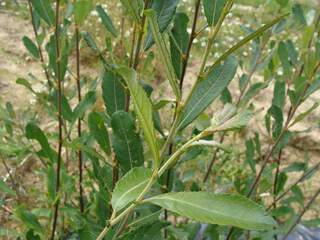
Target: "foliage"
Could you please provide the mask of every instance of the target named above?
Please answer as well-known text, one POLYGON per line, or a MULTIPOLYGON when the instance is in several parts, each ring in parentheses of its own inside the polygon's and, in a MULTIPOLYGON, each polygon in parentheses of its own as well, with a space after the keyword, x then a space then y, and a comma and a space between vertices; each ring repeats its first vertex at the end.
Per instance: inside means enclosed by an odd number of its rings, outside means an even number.
POLYGON ((259 17, 253 27, 241 27, 241 39, 224 45, 224 29, 229 25, 236 25, 232 20, 240 5, 234 0, 195 1, 195 6, 176 0, 121 0, 114 14, 112 4, 98 4, 91 0, 64 1, 32 0, 29 4, 35 39, 25 36, 22 41, 30 56, 42 66, 45 76, 34 76, 39 79, 46 78, 44 91, 37 91, 27 77, 17 79, 17 83, 25 87, 41 107, 39 114, 31 107, 22 113, 9 103, 0 105, 0 157, 6 167, 8 158, 18 161, 31 156, 40 161, 35 170, 46 183, 46 191, 37 190, 32 205, 23 204, 21 193, 13 176, 0 181, 1 197, 0 204, 6 204, 6 198, 14 198, 14 216, 20 222, 21 233, 11 232, 15 236, 27 239, 193 239, 199 233, 203 239, 242 239, 246 236, 251 239, 269 239, 278 234, 287 236, 319 195, 319 190, 308 200, 298 184, 311 179, 320 166, 307 161, 290 163, 285 168, 282 155, 290 141, 300 133, 292 128, 305 120, 317 109, 319 103, 315 102, 303 110, 301 108, 320 87, 320 68, 319 11, 306 17, 307 6, 282 0, 268 1, 264 6, 278 10, 279 14, 264 20, 259 17), (81 59, 89 52, 99 64, 100 75, 96 78, 82 72, 81 59), (265 99, 262 112, 256 104, 256 97, 273 88, 272 100, 265 99), (88 26, 94 11, 104 32, 96 32, 88 26), (186 76, 191 64, 202 57, 202 61, 190 81, 186 76), (264 129, 257 128, 251 123, 253 118, 264 121, 264 129), (288 181, 291 172, 299 172, 302 176, 292 183, 288 181), (44 121, 54 123, 56 127, 44 127, 44 121), (16 114, 23 114, 23 122, 16 114), (264 76, 255 80, 254 75, 264 76), (187 90, 186 81, 192 88, 187 90), (250 56, 243 55, 250 50, 250 56), (198 44, 200 38, 204 45, 198 44), (132 38, 127 40, 126 33, 132 38), (294 41, 291 37, 298 34, 294 41))

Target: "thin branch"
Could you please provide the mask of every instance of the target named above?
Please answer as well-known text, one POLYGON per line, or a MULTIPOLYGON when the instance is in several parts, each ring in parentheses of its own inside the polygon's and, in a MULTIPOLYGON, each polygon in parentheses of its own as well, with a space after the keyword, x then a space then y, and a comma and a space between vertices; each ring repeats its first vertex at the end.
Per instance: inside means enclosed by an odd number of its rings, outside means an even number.
POLYGON ((55 30, 56 52, 56 60, 57 68, 56 66, 57 71, 56 74, 57 74, 58 96, 58 126, 59 130, 58 151, 57 163, 56 174, 56 194, 58 197, 54 205, 54 212, 52 230, 51 236, 50 240, 54 240, 58 217, 58 212, 60 201, 59 197, 60 183, 60 176, 62 156, 63 135, 62 130, 63 121, 62 118, 62 86, 61 71, 60 66, 61 68, 60 50, 59 37, 60 39, 59 28, 59 16, 60 4, 60 0, 56 0, 56 4, 55 17, 56 17, 55 24, 55 30))
POLYGON ((310 208, 320 194, 320 187, 316 192, 304 207, 300 214, 298 216, 294 223, 290 228, 286 234, 283 238, 282 240, 286 240, 289 236, 290 234, 299 223, 301 220, 303 216, 310 208))
MULTIPOLYGON (((76 79, 78 98, 78 103, 80 103, 82 98, 81 94, 80 71, 80 45, 79 47, 80 39, 79 28, 76 23, 75 29, 76 47, 76 79)), ((83 177, 83 170, 82 155, 82 151, 78 150, 77 154, 78 156, 78 160, 79 180, 79 191, 80 211, 82 214, 84 210, 83 189, 82 183, 83 177)), ((77 131, 78 137, 80 140, 82 133, 81 118, 79 117, 77 125, 77 131)))
POLYGON ((31 19, 31 23, 32 25, 35 38, 37 45, 38 50, 39 52, 40 60, 42 64, 43 70, 44 70, 47 81, 50 90, 53 86, 53 85, 50 79, 50 76, 46 67, 46 66, 43 55, 42 48, 39 42, 38 37, 38 33, 35 24, 34 19, 33 10, 31 2, 31 0, 28 0, 28 6, 31 19))

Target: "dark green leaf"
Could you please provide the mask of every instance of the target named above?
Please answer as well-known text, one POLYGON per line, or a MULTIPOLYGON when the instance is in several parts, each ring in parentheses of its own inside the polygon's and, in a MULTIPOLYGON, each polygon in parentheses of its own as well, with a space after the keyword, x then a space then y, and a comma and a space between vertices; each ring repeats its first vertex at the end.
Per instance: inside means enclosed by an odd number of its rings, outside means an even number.
POLYGON ((188 16, 184 13, 180 12, 182 13, 177 13, 175 17, 173 29, 172 29, 170 37, 170 46, 171 58, 172 64, 174 68, 178 79, 180 79, 181 78, 182 70, 186 52, 188 47, 189 37, 189 35, 187 31, 187 28, 189 20, 188 16))
POLYGON ((103 6, 99 5, 96 8, 96 9, 101 19, 103 24, 110 33, 115 37, 118 35, 117 31, 114 26, 111 19, 110 18, 102 7, 103 6))
POLYGON ((92 107, 95 103, 97 99, 96 94, 94 91, 89 91, 84 97, 81 101, 75 108, 73 112, 73 123, 76 119, 81 118, 82 118, 86 111, 92 107))
POLYGON ((237 67, 238 61, 233 57, 231 57, 226 60, 224 64, 216 67, 213 70, 206 78, 198 82, 190 96, 186 102, 178 128, 180 130, 184 128, 188 125, 204 111, 222 92, 228 85, 234 77, 237 67))
POLYGON ((224 7, 226 0, 203 0, 203 5, 205 14, 208 24, 208 26, 215 26, 217 23, 224 7))
POLYGON ((125 90, 121 82, 121 76, 120 76, 113 72, 109 71, 105 71, 103 74, 102 85, 102 93, 106 108, 107 112, 110 116, 116 111, 125 110, 126 98, 125 90))
POLYGON ((120 168, 124 174, 134 167, 138 167, 143 165, 144 161, 142 142, 138 133, 136 132, 135 123, 129 114, 123 111, 119 111, 112 114, 111 124, 113 131, 112 139, 112 143, 120 168))
POLYGON ((26 48, 34 58, 38 59, 39 57, 39 52, 37 47, 36 44, 34 44, 32 40, 26 36, 22 37, 23 43, 26 48))
MULTIPOLYGON (((177 5, 179 2, 179 0, 153 0, 151 8, 155 11, 155 22, 157 23, 158 27, 160 33, 163 33, 168 27, 170 23, 174 16, 176 9, 177 5)), ((153 44, 155 39, 153 38, 155 37, 152 33, 151 29, 149 27, 144 45, 145 49, 149 49, 153 44)))
POLYGON ((55 21, 55 15, 53 10, 51 6, 51 1, 49 0, 31 0, 32 4, 34 8, 38 14, 44 21, 48 23, 49 27, 50 26, 54 25, 55 21))
POLYGON ((23 222, 28 228, 32 229, 36 232, 42 234, 44 233, 44 229, 43 228, 34 214, 31 213, 21 207, 20 207, 15 210, 15 214, 19 220, 23 222))
MULTIPOLYGON (((62 107, 62 115, 64 119, 70 122, 73 120, 73 112, 66 97, 63 94, 62 97, 62 103, 61 101, 62 107)), ((58 111, 58 91, 55 90, 53 93, 53 101, 55 108, 56 111, 58 111)))
POLYGON ((110 155, 111 153, 109 137, 108 132, 105 126, 103 118, 99 113, 95 112, 91 112, 88 117, 88 125, 90 132, 101 148, 107 155, 110 155))

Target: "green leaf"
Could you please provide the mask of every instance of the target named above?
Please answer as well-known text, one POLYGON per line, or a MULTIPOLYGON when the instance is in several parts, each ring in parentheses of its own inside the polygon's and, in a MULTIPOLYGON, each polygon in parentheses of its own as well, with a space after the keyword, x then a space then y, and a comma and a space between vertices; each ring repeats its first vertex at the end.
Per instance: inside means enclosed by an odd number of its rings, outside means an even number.
POLYGON ((33 93, 36 94, 36 92, 34 91, 30 82, 23 78, 17 78, 16 83, 24 86, 33 93))
MULTIPOLYGON (((153 0, 152 3, 151 9, 154 11, 155 15, 155 23, 157 23, 159 33, 162 33, 166 31, 175 14, 177 5, 178 5, 179 1, 180 0, 153 0)), ((155 40, 154 38, 155 38, 151 25, 151 28, 149 27, 144 45, 144 47, 146 50, 150 48, 153 44, 155 40)))
POLYGON ((15 214, 19 220, 23 222, 28 228, 32 229, 36 232, 41 234, 44 233, 44 229, 43 228, 34 214, 31 213, 21 207, 19 207, 15 210, 15 214))
POLYGON ((275 82, 274 89, 273 97, 272 101, 272 105, 274 105, 281 109, 283 108, 285 102, 286 92, 286 83, 287 82, 278 80, 275 82))
POLYGON ((208 70, 206 71, 209 76, 211 72, 212 72, 214 68, 227 58, 229 56, 237 50, 252 40, 257 38, 262 35, 265 31, 272 27, 276 24, 278 23, 285 18, 289 14, 286 14, 279 17, 264 25, 255 31, 250 34, 246 37, 237 43, 220 56, 208 70))
POLYGON ((289 78, 291 74, 291 65, 289 61, 289 53, 286 45, 282 40, 279 44, 278 51, 278 53, 281 63, 284 73, 284 77, 287 78, 289 78))
POLYGON ((89 14, 93 7, 92 0, 77 0, 74 5, 74 12, 75 20, 76 24, 81 25, 89 14))
POLYGON ((150 9, 145 11, 149 24, 158 49, 162 64, 164 64, 165 68, 166 75, 169 80, 171 86, 176 97, 179 98, 180 96, 180 92, 174 68, 170 60, 170 54, 169 54, 167 45, 164 39, 162 34, 160 32, 159 26, 156 20, 156 13, 155 11, 150 9))
POLYGON ((94 91, 89 91, 84 97, 81 101, 75 108, 73 112, 73 123, 76 119, 81 118, 82 118, 86 111, 92 107, 95 103, 97 99, 96 94, 94 91))
POLYGON ((304 119, 314 111, 320 104, 320 103, 314 103, 313 106, 306 111, 302 113, 299 114, 293 121, 290 125, 290 127, 303 120, 304 119))
POLYGON ((152 170, 141 167, 137 167, 139 168, 134 168, 132 169, 118 181, 113 192, 111 202, 112 206, 115 211, 119 211, 122 209, 131 202, 137 199, 137 198, 146 186, 148 182, 152 175, 152 170))
POLYGON ((189 20, 187 14, 180 12, 182 13, 177 13, 175 17, 173 29, 172 29, 170 37, 170 43, 171 61, 178 79, 181 79, 183 65, 186 52, 188 47, 189 39, 189 35, 187 31, 187 28, 189 20))
POLYGON ((276 0, 278 4, 282 7, 288 6, 287 5, 289 2, 289 0, 276 0))
MULTIPOLYGON (((62 115, 64 119, 70 122, 73 120, 73 112, 66 97, 63 94, 62 96, 62 115)), ((53 95, 53 101, 56 112, 58 109, 58 91, 56 90, 54 90, 53 95)))
POLYGON ((216 66, 207 77, 203 80, 198 82, 194 88, 190 96, 186 102, 178 128, 180 130, 186 127, 206 109, 222 92, 228 85, 234 77, 237 67, 238 61, 233 57, 231 57, 226 60, 224 64, 219 66, 216 66))
POLYGON ((258 205, 252 201, 240 195, 217 194, 206 192, 181 192, 177 193, 169 193, 156 196, 144 201, 155 204, 180 215, 193 219, 193 220, 205 223, 223 225, 230 225, 241 228, 255 230, 259 230, 272 229, 276 224, 274 220, 258 205))
POLYGON ((117 37, 118 34, 117 31, 114 26, 111 19, 110 18, 102 7, 103 6, 99 5, 96 8, 96 9, 101 19, 103 24, 110 33, 115 37, 117 37))
POLYGON ((144 162, 143 148, 141 139, 138 133, 136 132, 135 123, 131 116, 127 113, 123 111, 119 111, 112 114, 111 125, 113 130, 112 141, 114 150, 121 169, 123 174, 127 172, 132 168, 142 166, 144 162))
POLYGON ((204 12, 207 19, 208 25, 209 26, 215 26, 217 23, 219 19, 223 9, 226 2, 226 0, 203 0, 203 2, 204 12))
POLYGON ((125 90, 122 84, 121 83, 121 76, 120 76, 115 73, 111 71, 104 71, 103 75, 102 84, 102 93, 107 112, 110 116, 116 111, 125 110, 126 98, 125 90))
POLYGON ((32 5, 40 17, 50 26, 54 25, 55 21, 55 15, 53 10, 51 6, 51 1, 49 0, 31 0, 32 4, 32 5))
POLYGON ((14 196, 16 196, 16 194, 11 188, 7 186, 5 182, 1 179, 0 180, 0 192, 3 193, 8 194, 14 196))
POLYGON ((32 40, 26 36, 22 37, 23 43, 26 48, 34 58, 38 59, 39 57, 39 51, 36 45, 37 44, 34 44, 32 40))
POLYGON ((95 112, 91 112, 88 117, 88 126, 91 134, 97 142, 103 151, 108 155, 112 154, 111 153, 109 137, 108 132, 105 126, 103 118, 99 113, 95 112))
POLYGON ((125 8, 126 10, 133 19, 138 23, 140 22, 140 16, 143 6, 143 0, 120 0, 122 4, 125 8))
POLYGON ((212 128, 211 130, 215 132, 216 131, 228 131, 242 128, 242 127, 246 126, 249 121, 252 117, 253 115, 252 111, 248 110, 244 110, 228 120, 217 126, 212 126, 212 128))
POLYGON ((125 80, 130 91, 132 100, 134 105, 135 112, 139 120, 144 133, 145 139, 149 147, 151 152, 154 159, 154 168, 157 169, 159 165, 159 153, 157 141, 154 127, 153 123, 152 112, 152 105, 144 90, 141 86, 137 81, 137 76, 134 70, 127 68, 123 67, 119 69, 119 73, 122 75, 125 80))
POLYGON ((47 139, 47 138, 43 132, 35 123, 31 122, 29 123, 28 123, 25 130, 26 132, 26 137, 29 139, 37 140, 39 143, 46 156, 53 162, 55 161, 56 155, 56 154, 52 148, 51 150, 51 148, 47 139))

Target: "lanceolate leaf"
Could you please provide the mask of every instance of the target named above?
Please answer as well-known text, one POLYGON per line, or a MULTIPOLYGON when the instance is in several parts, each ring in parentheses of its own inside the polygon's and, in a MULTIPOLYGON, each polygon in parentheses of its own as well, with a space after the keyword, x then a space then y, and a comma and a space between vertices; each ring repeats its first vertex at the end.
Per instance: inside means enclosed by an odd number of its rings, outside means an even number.
POLYGON ((174 68, 170 60, 170 56, 168 50, 168 48, 164 39, 160 32, 159 26, 156 20, 156 12, 153 10, 146 10, 145 13, 148 19, 149 24, 158 49, 161 60, 165 67, 166 75, 169 80, 171 86, 176 97, 179 98, 180 96, 180 92, 179 90, 174 68))
MULTIPOLYGON (((66 97, 63 94, 62 97, 62 115, 64 119, 70 122, 72 121, 73 117, 73 112, 66 97)), ((55 90, 53 93, 53 103, 56 110, 58 109, 58 92, 55 90)))
POLYGON ((93 0, 77 0, 74 5, 74 8, 75 22, 80 25, 82 24, 92 9, 93 6, 92 1, 93 0))
POLYGON ((32 229, 36 232, 42 234, 44 233, 44 229, 43 228, 39 222, 35 215, 29 212, 23 208, 21 207, 20 207, 16 209, 15 214, 19 220, 23 222, 28 228, 32 229))
POLYGON ((142 166, 144 162, 144 158, 143 151, 142 142, 139 135, 136 131, 135 127, 135 123, 131 116, 126 112, 122 111, 118 111, 112 115, 111 124, 113 130, 112 141, 114 150, 121 169, 122 173, 126 173, 131 169, 135 167, 142 166))
POLYGON ((105 71, 103 74, 102 85, 102 93, 106 108, 107 112, 110 116, 116 111, 125 110, 125 106, 126 98, 125 90, 123 86, 120 81, 121 81, 121 76, 118 75, 114 72, 109 71, 105 71))
POLYGON ((146 186, 148 182, 152 175, 152 173, 150 169, 142 168, 144 167, 140 167, 138 168, 134 168, 131 170, 118 181, 113 192, 112 197, 111 203, 113 208, 115 211, 119 211, 131 202, 135 200, 146 186))
POLYGON ((253 114, 250 110, 245 110, 237 114, 233 117, 226 121, 220 125, 212 128, 213 131, 226 131, 238 129, 242 127, 246 126, 250 119, 252 118, 253 114))
POLYGON ((51 1, 49 0, 32 0, 32 4, 34 8, 38 14, 44 21, 48 23, 49 26, 54 25, 55 19, 55 15, 53 10, 51 6, 51 1))
POLYGON ((84 97, 81 101, 75 108, 73 112, 73 121, 74 121, 79 118, 82 118, 85 113, 96 101, 97 97, 96 98, 96 93, 93 91, 89 91, 84 97))
POLYGON ((154 159, 154 167, 157 168, 159 163, 159 153, 157 141, 153 122, 152 115, 152 105, 144 90, 141 85, 137 81, 136 77, 136 73, 134 70, 123 67, 119 69, 119 73, 122 75, 125 80, 130 91, 131 96, 134 106, 135 112, 137 116, 144 133, 145 139, 149 147, 154 159))
MULTIPOLYGON (((176 9, 177 5, 179 2, 179 0, 153 0, 151 8, 155 11, 157 25, 158 23, 160 33, 163 33, 168 27, 170 23, 174 16, 176 9)), ((154 42, 154 38, 152 29, 149 28, 145 42, 145 49, 149 49, 152 45, 154 42)))
POLYGON ((99 5, 96 8, 96 9, 101 19, 103 24, 110 33, 115 37, 118 35, 117 31, 114 26, 111 19, 110 18, 102 7, 103 6, 99 5))
POLYGON ((185 104, 185 106, 178 128, 180 130, 184 128, 188 125, 204 111, 222 92, 226 88, 233 78, 236 72, 237 66, 237 60, 233 57, 229 57, 224 64, 219 66, 215 67, 209 75, 203 80, 198 82, 193 91, 190 97, 185 104))
POLYGON ((110 155, 111 151, 110 147, 110 143, 109 139, 108 132, 104 124, 104 121, 102 117, 99 113, 95 112, 93 112, 89 114, 88 119, 88 126, 90 131, 92 135, 99 145, 104 152, 108 155, 110 155))
POLYGON ((287 16, 289 15, 287 14, 285 14, 264 25, 237 43, 229 49, 217 59, 213 65, 207 70, 207 74, 209 75, 213 70, 213 69, 230 55, 237 50, 252 40, 257 38, 260 36, 267 30, 278 23, 287 16))
POLYGON ((29 139, 37 140, 39 143, 43 151, 49 159, 53 162, 55 161, 56 154, 52 148, 51 150, 51 148, 47 139, 47 138, 41 129, 34 123, 31 122, 27 124, 26 129, 26 137, 29 139))
POLYGON ((38 59, 39 57, 39 52, 37 47, 32 41, 32 40, 25 36, 22 38, 25 48, 26 46, 26 48, 31 54, 34 58, 38 59))
POLYGON ((275 226, 275 222, 272 217, 265 215, 267 214, 260 206, 248 199, 240 195, 217 194, 206 192, 182 192, 178 193, 171 193, 159 195, 146 200, 144 201, 158 205, 168 210, 200 222, 212 224, 225 225, 230 225, 245 229, 260 230, 271 229, 275 226))
POLYGON ((175 70, 176 74, 179 79, 181 78, 182 70, 184 59, 184 53, 185 55, 188 47, 189 37, 189 35, 187 31, 188 22, 189 22, 188 16, 184 13, 177 13, 175 17, 174 26, 172 30, 172 33, 170 37, 170 44, 171 58, 173 66, 175 70))
POLYGON ((140 20, 140 14, 142 10, 143 4, 143 0, 120 0, 122 4, 125 8, 131 17, 138 23, 140 20))
POLYGON ((10 187, 6 185, 6 183, 1 180, 3 179, 0 179, 0 189, 1 193, 8 194, 14 196, 16 196, 16 194, 10 187))
POLYGON ((209 26, 216 25, 218 21, 224 6, 226 2, 226 0, 203 0, 203 3, 205 15, 209 26))

